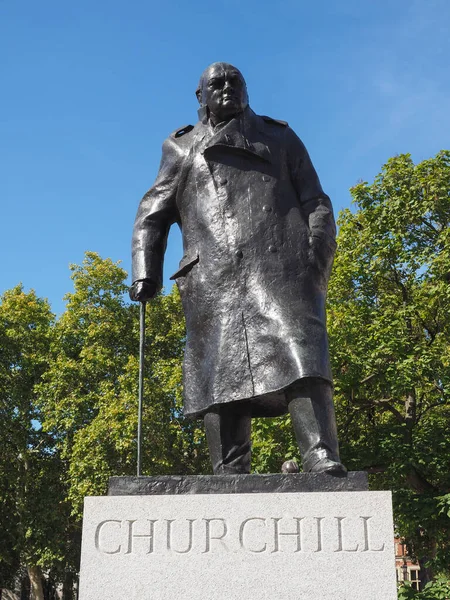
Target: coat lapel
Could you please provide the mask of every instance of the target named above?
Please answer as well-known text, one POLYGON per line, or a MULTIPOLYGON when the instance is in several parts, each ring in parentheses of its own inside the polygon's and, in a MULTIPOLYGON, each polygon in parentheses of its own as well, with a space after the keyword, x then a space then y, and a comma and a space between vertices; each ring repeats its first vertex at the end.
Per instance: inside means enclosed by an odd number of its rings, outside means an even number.
POLYGON ((220 148, 232 152, 242 153, 253 156, 264 161, 271 162, 271 156, 270 151, 266 144, 261 140, 261 136, 254 121, 258 118, 250 109, 246 109, 242 117, 233 119, 223 127, 208 140, 203 150, 205 158, 208 159, 213 153, 213 148, 220 148))

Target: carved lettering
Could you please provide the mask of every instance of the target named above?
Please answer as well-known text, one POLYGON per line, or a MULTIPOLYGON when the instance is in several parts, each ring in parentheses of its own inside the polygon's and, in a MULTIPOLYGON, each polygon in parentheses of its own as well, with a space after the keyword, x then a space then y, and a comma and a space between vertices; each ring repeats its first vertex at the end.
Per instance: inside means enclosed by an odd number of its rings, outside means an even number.
POLYGON ((97 524, 94 536, 95 548, 99 553, 112 555, 137 553, 141 554, 170 553, 177 555, 192 553, 208 553, 218 551, 240 551, 254 554, 287 552, 292 553, 308 553, 327 552, 334 553, 384 552, 386 543, 373 542, 372 516, 346 517, 342 516, 326 517, 249 517, 237 522, 233 521, 232 527, 225 518, 178 518, 164 519, 159 525, 157 519, 104 520, 97 524))
POLYGON ((118 554, 121 550, 121 543, 113 550, 108 550, 101 547, 100 539, 100 535, 105 525, 112 523, 119 524, 119 529, 121 529, 121 520, 106 520, 99 523, 96 529, 95 534, 95 546, 96 550, 105 554, 118 554))
POLYGON ((245 542, 245 533, 247 524, 253 521, 262 522, 265 528, 266 519, 258 517, 255 517, 246 519, 241 523, 239 533, 239 537, 240 545, 242 549, 247 550, 253 553, 260 553, 265 551, 267 547, 266 543, 261 547, 257 549, 248 547, 248 546, 245 542))
POLYGON ((167 548, 170 552, 172 550, 176 553, 180 554, 184 554, 188 553, 192 550, 193 542, 193 524, 197 519, 185 519, 188 523, 188 541, 186 549, 182 550, 178 550, 173 547, 172 536, 172 523, 176 520, 172 519, 166 519, 167 527, 167 548))
POLYGON ((347 518, 345 517, 336 517, 338 529, 338 546, 337 550, 334 551, 337 552, 356 552, 359 547, 359 543, 358 545, 357 543, 355 548, 344 548, 343 523, 343 521, 347 518))
POLYGON ((317 529, 317 548, 314 552, 321 552, 322 550, 322 526, 321 524, 324 518, 325 517, 316 517, 317 529))
POLYGON ((384 542, 381 547, 382 548, 370 548, 370 544, 369 521, 372 517, 360 517, 363 521, 364 531, 364 547, 362 551, 370 551, 379 552, 384 551, 385 547, 385 546, 384 542))
POLYGON ((158 521, 156 520, 147 519, 147 522, 150 523, 150 530, 148 534, 140 534, 134 533, 134 525, 136 522, 136 520, 127 520, 128 526, 128 542, 127 549, 125 554, 129 554, 133 552, 133 540, 137 538, 149 539, 149 544, 147 554, 153 553, 154 545, 154 524, 158 521))
POLYGON ((279 551, 279 541, 280 536, 295 536, 297 540, 296 549, 294 552, 300 552, 302 549, 302 526, 301 526, 303 518, 293 517, 294 521, 296 521, 296 532, 283 532, 279 531, 279 522, 282 518, 272 518, 274 526, 274 548, 271 553, 275 553, 279 551))
POLYGON ((212 518, 210 519, 203 519, 206 525, 206 536, 205 551, 202 553, 206 553, 210 552, 211 546, 211 541, 216 540, 221 541, 222 546, 225 548, 227 547, 223 539, 227 534, 228 530, 227 525, 225 519, 221 518, 212 518), (222 529, 221 535, 213 536, 211 530, 211 523, 216 522, 222 523, 223 528, 222 529))

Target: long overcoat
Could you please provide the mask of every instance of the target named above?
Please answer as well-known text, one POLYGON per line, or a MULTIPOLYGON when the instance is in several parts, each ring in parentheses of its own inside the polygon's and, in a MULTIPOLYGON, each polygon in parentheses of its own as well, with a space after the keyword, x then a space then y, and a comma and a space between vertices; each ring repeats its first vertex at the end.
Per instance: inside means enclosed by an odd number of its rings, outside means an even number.
POLYGON ((163 261, 169 227, 177 221, 182 230, 184 255, 174 276, 179 288, 185 315, 187 332, 184 365, 184 410, 186 415, 201 415, 213 405, 251 399, 254 415, 272 416, 286 412, 285 388, 298 379, 314 376, 331 381, 326 326, 325 304, 327 285, 335 250, 335 224, 330 200, 323 190, 304 145, 286 123, 259 116, 248 107, 243 113, 215 131, 207 120, 176 131, 164 142, 161 166, 155 183, 141 201, 136 218, 133 236, 133 281, 149 278, 161 288, 163 261))

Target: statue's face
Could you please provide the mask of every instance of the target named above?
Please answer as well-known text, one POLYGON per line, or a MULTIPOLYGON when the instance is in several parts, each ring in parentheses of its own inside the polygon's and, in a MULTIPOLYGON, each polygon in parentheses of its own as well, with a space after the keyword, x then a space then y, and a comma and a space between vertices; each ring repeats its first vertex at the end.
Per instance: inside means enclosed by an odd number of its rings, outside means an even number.
POLYGON ((217 121, 221 121, 228 120, 244 110, 248 102, 246 87, 245 82, 240 72, 234 67, 225 63, 216 63, 207 69, 203 76, 202 96, 201 100, 203 104, 208 106, 211 116, 217 121))

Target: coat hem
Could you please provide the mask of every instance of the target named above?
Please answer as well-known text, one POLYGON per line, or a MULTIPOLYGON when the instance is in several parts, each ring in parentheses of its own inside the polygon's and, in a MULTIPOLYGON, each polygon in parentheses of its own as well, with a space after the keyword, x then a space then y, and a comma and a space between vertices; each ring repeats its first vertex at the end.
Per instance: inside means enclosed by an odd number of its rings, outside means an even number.
POLYGON ((303 382, 307 379, 321 379, 333 385, 332 379, 321 375, 309 375, 294 379, 288 384, 282 387, 271 390, 263 394, 248 398, 240 398, 218 402, 214 402, 203 409, 196 411, 183 411, 185 417, 190 419, 203 418, 206 413, 224 404, 245 402, 249 402, 252 407, 252 418, 264 417, 271 418, 287 414, 288 410, 288 403, 286 397, 286 392, 290 387, 298 382, 303 382))

